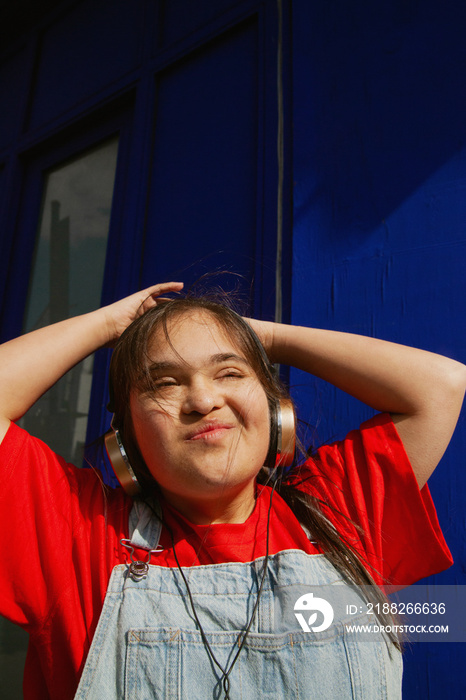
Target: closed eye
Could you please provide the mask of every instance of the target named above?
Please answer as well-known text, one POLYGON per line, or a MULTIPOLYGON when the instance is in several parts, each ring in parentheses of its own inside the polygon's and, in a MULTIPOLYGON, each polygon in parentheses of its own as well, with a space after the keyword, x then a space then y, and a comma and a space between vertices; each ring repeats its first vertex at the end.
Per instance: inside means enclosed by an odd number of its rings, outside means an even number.
POLYGON ((161 378, 153 380, 153 384, 154 388, 159 389, 166 387, 168 387, 177 386, 178 384, 177 380, 173 378, 169 377, 166 378, 161 378))
POLYGON ((245 377, 246 376, 244 372, 238 369, 230 368, 221 371, 217 378, 220 379, 240 379, 245 377))

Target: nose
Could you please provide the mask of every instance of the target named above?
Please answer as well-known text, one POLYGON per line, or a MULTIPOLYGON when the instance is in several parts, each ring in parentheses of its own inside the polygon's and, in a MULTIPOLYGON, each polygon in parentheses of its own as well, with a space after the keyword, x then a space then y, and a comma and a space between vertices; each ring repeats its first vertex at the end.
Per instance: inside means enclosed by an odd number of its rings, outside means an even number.
POLYGON ((220 408, 224 401, 220 392, 213 382, 204 377, 198 377, 190 383, 186 390, 182 406, 183 413, 188 414, 195 412, 206 415, 217 408, 220 408))

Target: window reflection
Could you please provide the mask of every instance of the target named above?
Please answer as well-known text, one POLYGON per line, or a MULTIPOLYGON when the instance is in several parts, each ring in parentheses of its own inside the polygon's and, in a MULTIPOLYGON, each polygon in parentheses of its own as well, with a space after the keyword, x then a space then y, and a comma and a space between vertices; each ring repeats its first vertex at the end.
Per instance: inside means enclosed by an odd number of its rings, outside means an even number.
MULTIPOLYGON (((118 147, 118 139, 114 138, 48 172, 45 179, 43 201, 24 325, 25 332, 95 309, 100 305, 118 147)), ((67 460, 80 465, 86 433, 93 365, 92 358, 88 358, 73 369, 26 414, 21 423, 28 431, 42 439, 67 460)))

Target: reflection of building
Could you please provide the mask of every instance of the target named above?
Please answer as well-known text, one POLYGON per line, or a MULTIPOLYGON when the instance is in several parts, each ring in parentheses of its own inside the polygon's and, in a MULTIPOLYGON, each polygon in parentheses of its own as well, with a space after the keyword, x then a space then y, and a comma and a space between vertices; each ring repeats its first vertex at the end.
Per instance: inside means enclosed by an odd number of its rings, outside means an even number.
MULTIPOLYGON (((79 313, 153 281, 181 278, 188 283, 219 267, 245 275, 240 289, 258 315, 387 337, 466 359, 463 324, 465 183, 464 130, 465 11, 463 2, 386 3, 375 11, 370 3, 293 0, 218 0, 204 3, 187 0, 20 0, 1 2, 0 113, 0 255, 6 274, 0 275, 0 329, 3 339, 21 332, 69 301, 70 313, 79 313), (49 292, 47 233, 52 199, 61 203, 57 220, 70 219, 70 254, 60 253, 49 292), (35 240, 41 222, 45 225, 42 246, 35 240)), ((317 389, 295 372, 290 375, 305 417, 318 424, 321 440, 345 431, 367 415, 361 407, 318 384, 317 389)), ((422 645, 414 668, 407 667, 405 697, 442 697, 448 684, 457 690, 461 656, 453 645, 429 655, 429 645, 422 645)), ((77 430, 82 437, 88 408, 83 385, 91 383, 89 366, 79 378, 67 378, 59 393, 57 427, 57 448, 64 452, 77 430)), ((461 427, 433 489, 443 524, 448 522, 448 510, 461 513, 464 479, 461 427)), ((107 425, 105 373, 107 353, 95 356, 88 439, 100 434, 107 425)), ((448 542, 461 553, 464 534, 456 521, 448 529, 448 542)), ((455 582, 462 583, 460 568, 455 568, 455 582)))
MULTIPOLYGON (((23 330, 29 331, 96 307, 100 304, 115 172, 118 141, 114 137, 54 168, 46 174, 28 299, 23 330)), ((91 391, 93 364, 91 357, 72 370, 36 403, 22 421, 22 426, 42 438, 68 460, 80 464, 83 458, 83 450, 86 440, 88 410, 91 391)))
MULTIPOLYGON (((65 316, 68 296, 70 313, 79 313, 157 280, 181 277, 188 285, 206 273, 220 268, 242 275, 241 292, 258 312, 274 316, 276 278, 283 264, 277 265, 277 199, 279 168, 276 151, 279 116, 283 114, 283 100, 277 95, 277 77, 283 82, 278 48, 285 33, 279 21, 284 9, 273 2, 239 2, 204 3, 203 9, 186 2, 161 3, 119 0, 110 6, 102 2, 55 2, 48 12, 36 12, 32 30, 24 31, 12 8, 3 9, 12 30, 3 65, 6 112, 2 112, 4 159, 4 186, 21 192, 21 197, 5 198, 7 222, 2 243, 13 273, 1 290, 4 300, 1 332, 8 337, 36 325, 39 318, 65 316), (32 279, 29 291, 19 280, 32 279), (66 238, 65 218, 69 221, 69 242, 66 238), (57 201, 54 225, 49 221, 57 201), (20 157, 22 169, 18 174, 16 158, 20 157)), ((98 356, 91 405, 90 440, 100 434, 107 423, 104 375, 107 358, 98 356)), ((57 430, 56 444, 62 451, 73 428, 57 430)), ((284 265, 289 263, 289 242, 284 249, 284 265)), ((69 416, 75 402, 69 404, 63 403, 69 416)))

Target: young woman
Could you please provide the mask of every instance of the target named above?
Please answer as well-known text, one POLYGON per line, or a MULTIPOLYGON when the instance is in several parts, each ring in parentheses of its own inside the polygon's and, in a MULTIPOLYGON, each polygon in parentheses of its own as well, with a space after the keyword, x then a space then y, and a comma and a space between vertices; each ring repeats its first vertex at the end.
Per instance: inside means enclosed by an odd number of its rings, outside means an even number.
POLYGON ((452 360, 419 350, 355 335, 248 320, 211 301, 179 298, 164 300, 162 295, 182 290, 181 282, 155 286, 92 313, 50 326, 4 344, 0 349, 0 419, 2 484, 0 507, 3 529, 0 562, 0 612, 31 633, 24 683, 26 698, 215 698, 287 697, 399 698, 402 660, 395 635, 372 634, 370 643, 347 631, 344 608, 332 597, 332 623, 320 631, 310 618, 301 626, 293 606, 311 590, 324 606, 329 590, 359 597, 357 585, 408 585, 451 564, 450 554, 440 531, 426 482, 448 445, 460 411, 466 383, 466 367, 452 360), (102 346, 115 345, 110 376, 112 424, 132 471, 125 488, 138 495, 133 499, 122 489, 106 489, 94 470, 74 468, 14 423, 72 366, 102 346), (280 478, 280 464, 275 470, 280 414, 288 400, 269 363, 289 364, 326 380, 381 412, 341 442, 320 449, 316 455, 280 478))

